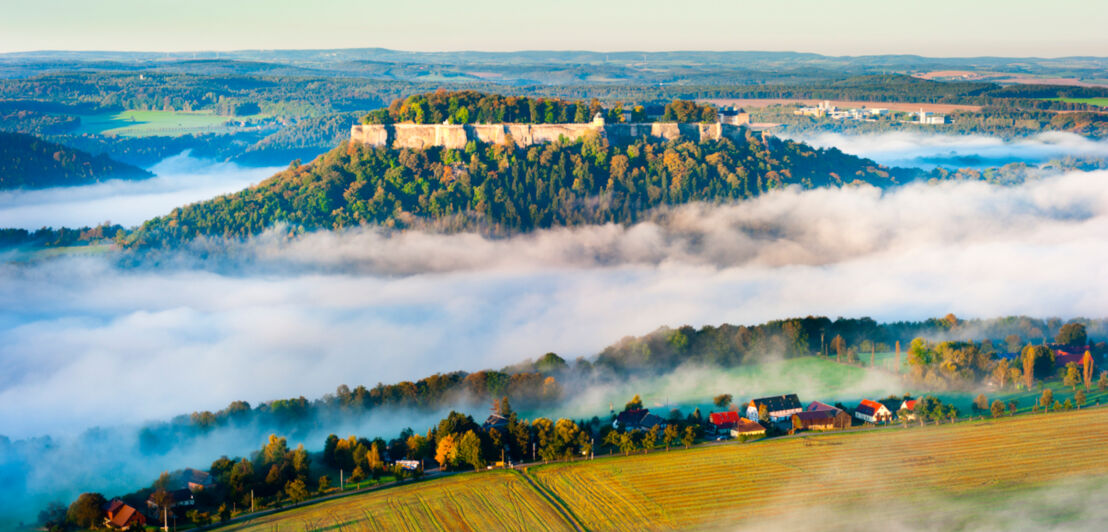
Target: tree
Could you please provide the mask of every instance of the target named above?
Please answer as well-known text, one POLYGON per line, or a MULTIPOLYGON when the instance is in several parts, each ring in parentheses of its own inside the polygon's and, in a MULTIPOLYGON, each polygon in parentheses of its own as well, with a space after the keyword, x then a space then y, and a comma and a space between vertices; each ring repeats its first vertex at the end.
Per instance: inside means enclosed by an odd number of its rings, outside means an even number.
POLYGON ((1104 392, 1108 387, 1108 371, 1102 371, 1098 379, 1097 384, 1098 390, 1104 392))
POLYGON ((992 417, 997 418, 1003 415, 1005 408, 1003 402, 995 398, 993 402, 992 402, 990 410, 991 410, 992 417))
POLYGON ((830 349, 836 353, 836 361, 841 362, 846 350, 846 345, 845 341, 841 335, 836 335, 831 341, 830 345, 830 349))
POLYGON ((659 435, 660 435, 661 429, 659 425, 653 425, 646 433, 643 438, 642 447, 647 453, 656 448, 659 435))
POLYGON ((638 431, 634 430, 635 431, 624 432, 620 434, 619 446, 620 450, 625 456, 634 451, 639 447, 636 438, 638 431))
POLYGON ((766 404, 763 403, 758 405, 758 416, 759 416, 757 421, 768 421, 768 408, 766 404))
POLYGON ((713 402, 717 407, 724 408, 731 404, 733 398, 731 394, 722 394, 714 397, 713 402))
POLYGON ((676 443, 679 439, 677 427, 674 423, 669 423, 666 427, 663 434, 663 440, 666 447, 666 451, 669 451, 670 447, 676 443))
POLYGON ((462 437, 457 447, 457 455, 460 460, 472 466, 474 470, 478 470, 484 467, 484 462, 481 450, 481 440, 473 430, 468 430, 462 437))
POLYGON ((1009 401, 1007 405, 1008 409, 1010 415, 1015 415, 1018 407, 1018 405, 1017 401, 1013 399, 1009 401))
POLYGON ((231 519, 231 510, 225 502, 218 507, 218 514, 220 518, 220 523, 225 523, 231 519))
POLYGON ((1087 397, 1086 399, 1086 394, 1084 390, 1078 390, 1075 394, 1074 400, 1078 408, 1083 407, 1086 403, 1087 397))
POLYGON ((1044 409, 1049 409, 1054 402, 1052 390, 1049 388, 1044 389, 1040 398, 1039 403, 1044 409))
POLYGON ((951 404, 947 406, 946 415, 952 423, 960 416, 960 411, 955 405, 951 404))
POLYGON ((1006 337, 1005 340, 1006 347, 1008 352, 1016 352, 1020 350, 1021 340, 1020 336, 1016 334, 1011 334, 1006 337))
POLYGON ((1081 379, 1080 372, 1075 362, 1070 362, 1066 364, 1063 380, 1063 385, 1071 387, 1072 390, 1076 391, 1076 388, 1081 379))
POLYGON ((435 460, 440 464, 440 468, 444 470, 447 468, 456 464, 458 456, 458 451, 455 444, 455 440, 453 434, 449 434, 444 437, 440 438, 436 447, 435 460))
POLYGON ((70 505, 66 514, 67 520, 82 528, 95 528, 102 525, 105 514, 103 508, 106 502, 105 498, 99 493, 91 492, 93 493, 83 493, 70 505))
POLYGON ((984 394, 979 394, 975 399, 973 403, 974 410, 979 411, 984 411, 989 408, 989 404, 987 399, 984 394))
POLYGON ((46 508, 39 512, 38 517, 38 523, 44 529, 50 532, 61 531, 66 529, 67 521, 67 509, 61 502, 55 501, 48 504, 46 508))
POLYGON ((631 400, 625 405, 624 411, 638 410, 643 408, 643 404, 641 399, 639 395, 635 394, 631 400))
POLYGON ((348 481, 356 483, 360 482, 366 479, 367 475, 364 469, 360 466, 355 466, 353 470, 348 478, 348 481))
POLYGON ((320 491, 325 491, 329 489, 331 482, 329 476, 323 475, 319 477, 317 484, 320 491))
POLYGON ((297 504, 304 501, 308 498, 309 494, 305 481, 298 479, 286 483, 284 489, 285 493, 294 504, 297 504))
POLYGON ((1087 345, 1087 337, 1086 328, 1084 324, 1072 322, 1062 326, 1055 338, 1056 343, 1073 347, 1083 347, 1087 345))
POLYGON ((1005 388, 1006 382, 1010 374, 1011 369, 1009 360, 1002 358, 998 362, 993 371, 993 377, 997 384, 999 389, 1003 390, 1005 388))
POLYGON ((1081 361, 1082 365, 1082 374, 1085 390, 1088 391, 1091 385, 1094 363, 1090 350, 1086 350, 1081 361))
POLYGON ((685 428, 684 434, 682 438, 682 442, 686 449, 687 449, 694 443, 696 438, 696 434, 695 429, 691 426, 685 428))

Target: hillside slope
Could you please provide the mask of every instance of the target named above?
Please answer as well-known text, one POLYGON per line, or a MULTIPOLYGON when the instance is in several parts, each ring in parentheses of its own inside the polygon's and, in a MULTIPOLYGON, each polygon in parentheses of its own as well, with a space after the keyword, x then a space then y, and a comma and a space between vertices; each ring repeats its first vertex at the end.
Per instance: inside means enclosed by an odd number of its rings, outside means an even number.
POLYGON ((341 228, 361 224, 379 224, 386 227, 428 226, 447 231, 475 230, 490 234, 506 234, 564 225, 637 222, 654 207, 697 201, 735 201, 794 184, 807 188, 863 182, 885 187, 896 182, 894 177, 878 164, 831 149, 818 151, 804 144, 747 133, 743 139, 700 142, 640 139, 616 145, 597 137, 530 147, 470 143, 464 150, 433 147, 423 150, 376 148, 346 142, 307 165, 294 166, 249 189, 181 208, 144 224, 130 239, 137 247, 167 245, 205 235, 246 237, 282 222, 309 230, 341 228))
POLYGON ((40 139, 30 135, 0 131, 0 189, 27 188, 45 188, 49 187, 82 185, 114 179, 141 179, 151 177, 151 173, 128 164, 116 161, 104 155, 95 156, 83 151, 40 139))

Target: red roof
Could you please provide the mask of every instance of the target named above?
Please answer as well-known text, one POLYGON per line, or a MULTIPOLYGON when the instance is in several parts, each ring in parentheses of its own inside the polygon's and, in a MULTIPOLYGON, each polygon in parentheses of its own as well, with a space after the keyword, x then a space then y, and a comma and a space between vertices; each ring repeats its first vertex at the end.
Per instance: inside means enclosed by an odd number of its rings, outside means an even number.
POLYGON ((912 399, 908 400, 905 400, 903 406, 908 409, 913 411, 915 407, 918 400, 912 399))
POLYGON ((727 411, 725 412, 715 412, 709 414, 709 422, 717 426, 735 424, 741 417, 737 411, 727 411))
POLYGON ((739 417, 733 430, 740 433, 740 434, 753 432, 764 431, 765 429, 762 425, 758 423, 745 418, 739 417))
POLYGON ((124 528, 129 526, 133 520, 139 522, 143 522, 142 514, 138 514, 135 508, 125 504, 123 504, 116 512, 114 516, 109 522, 110 525, 120 528, 124 528))

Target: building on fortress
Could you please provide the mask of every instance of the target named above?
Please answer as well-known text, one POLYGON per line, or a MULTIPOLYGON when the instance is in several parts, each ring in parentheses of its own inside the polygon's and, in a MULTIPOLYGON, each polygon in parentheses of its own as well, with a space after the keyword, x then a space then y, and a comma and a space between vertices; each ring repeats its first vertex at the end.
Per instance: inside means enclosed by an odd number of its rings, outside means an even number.
POLYGON ((645 136, 667 140, 682 138, 701 141, 719 139, 724 137, 738 139, 744 136, 743 127, 739 124, 718 122, 708 123, 647 122, 608 124, 599 113, 590 123, 536 124, 510 123, 488 124, 417 124, 409 123, 356 125, 352 127, 351 141, 376 146, 389 146, 397 148, 426 148, 434 146, 461 149, 470 141, 497 144, 503 143, 510 137, 515 144, 522 146, 553 142, 563 137, 569 140, 575 140, 595 133, 611 140, 633 139, 645 136))

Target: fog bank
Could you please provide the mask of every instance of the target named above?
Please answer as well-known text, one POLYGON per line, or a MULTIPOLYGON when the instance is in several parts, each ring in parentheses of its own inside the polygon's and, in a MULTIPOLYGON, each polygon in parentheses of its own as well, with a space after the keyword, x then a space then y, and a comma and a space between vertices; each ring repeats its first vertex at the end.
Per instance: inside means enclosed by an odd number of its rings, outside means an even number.
POLYGON ((869 316, 879 320, 919 319, 953 312, 962 317, 1018 314, 1099 317, 1108 314, 1108 291, 1103 274, 1108 252, 1108 172, 1074 173, 1017 187, 994 187, 979 183, 915 185, 885 193, 871 187, 779 192, 739 205, 681 207, 640 225, 559 229, 495 241, 474 235, 404 233, 388 238, 375 229, 305 235, 290 240, 273 232, 243 244, 219 248, 218 267, 206 268, 191 255, 172 267, 120 267, 109 257, 68 258, 0 266, 0 404, 0 433, 14 437, 75 432, 92 425, 144 421, 202 409, 218 409, 237 399, 256 401, 299 395, 317 397, 343 383, 354 385, 419 378, 439 370, 496 368, 552 350, 568 357, 593 354, 624 335, 645 333, 661 325, 747 323, 800 315, 869 316))
POLYGON ((127 227, 137 225, 150 218, 168 213, 173 208, 242 189, 259 182, 274 174, 280 167, 252 168, 230 163, 216 163, 195 158, 186 153, 168 158, 149 168, 156 177, 140 180, 114 180, 90 185, 29 190, 0 191, 0 227, 35 229, 43 227, 71 227, 94 226, 106 220, 127 227))
POLYGON ((1011 163, 1023 163, 1033 166, 1067 157, 1084 158, 1108 158, 1108 140, 1091 140, 1076 134, 1064 132, 1050 132, 1013 140, 983 135, 949 135, 902 131, 865 135, 856 135, 837 133, 814 133, 795 135, 790 138, 821 148, 835 147, 847 153, 871 159, 886 166, 915 167, 930 169, 939 166, 953 169, 969 167, 979 169, 1002 166, 1011 163))

